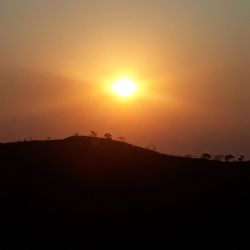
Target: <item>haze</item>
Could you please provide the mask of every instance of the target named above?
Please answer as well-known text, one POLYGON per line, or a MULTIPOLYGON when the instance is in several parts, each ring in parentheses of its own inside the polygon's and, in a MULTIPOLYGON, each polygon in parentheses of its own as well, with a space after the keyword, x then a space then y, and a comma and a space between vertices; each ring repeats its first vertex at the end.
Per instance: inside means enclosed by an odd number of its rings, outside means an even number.
POLYGON ((246 0, 177 1, 155 0, 129 0, 125 1, 109 0, 93 0, 89 1, 71 0, 0 0, 0 142, 21 140, 25 138, 44 139, 48 137, 57 138, 68 136, 74 133, 89 134, 89 130, 95 130, 100 136, 109 131, 114 137, 125 136, 129 142, 143 146, 154 143, 160 152, 183 155, 188 154, 198 155, 202 152, 244 154, 250 157, 250 70, 250 2, 246 0), (107 88, 113 81, 123 77, 129 77, 138 82, 142 90, 138 97, 122 103, 107 92, 107 88))

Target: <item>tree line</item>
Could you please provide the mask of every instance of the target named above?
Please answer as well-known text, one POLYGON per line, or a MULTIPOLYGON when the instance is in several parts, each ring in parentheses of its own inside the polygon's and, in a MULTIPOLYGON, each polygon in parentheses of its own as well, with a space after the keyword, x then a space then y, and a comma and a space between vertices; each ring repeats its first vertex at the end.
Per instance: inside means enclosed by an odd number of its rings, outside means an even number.
POLYGON ((209 160, 224 161, 228 162, 231 161, 235 160, 241 162, 245 160, 245 156, 243 155, 241 155, 237 157, 231 154, 223 155, 219 154, 219 155, 212 156, 211 154, 207 153, 203 153, 200 158, 205 160, 209 160))

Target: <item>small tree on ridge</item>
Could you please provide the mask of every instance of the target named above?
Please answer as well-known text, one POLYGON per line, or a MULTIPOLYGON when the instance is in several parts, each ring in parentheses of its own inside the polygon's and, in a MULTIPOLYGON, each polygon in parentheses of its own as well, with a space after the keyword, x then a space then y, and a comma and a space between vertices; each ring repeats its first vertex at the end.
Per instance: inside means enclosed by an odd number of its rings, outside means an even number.
POLYGON ((105 138, 108 140, 112 140, 112 134, 108 133, 105 133, 104 135, 104 139, 105 138))
POLYGON ((212 154, 207 153, 203 153, 201 156, 202 159, 206 160, 210 160, 212 156, 210 155, 212 154))

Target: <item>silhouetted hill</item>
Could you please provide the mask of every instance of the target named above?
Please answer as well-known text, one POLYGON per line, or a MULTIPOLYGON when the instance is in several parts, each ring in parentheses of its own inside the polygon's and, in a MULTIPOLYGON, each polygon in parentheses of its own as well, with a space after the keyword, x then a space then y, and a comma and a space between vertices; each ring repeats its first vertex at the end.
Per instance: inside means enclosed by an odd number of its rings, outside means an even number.
MULTIPOLYGON (((189 241, 202 239, 204 246, 208 246, 216 238, 225 244, 242 243, 250 236, 250 215, 250 162, 230 163, 183 158, 161 154, 125 143, 98 138, 77 136, 67 138, 63 140, 23 142, 0 144, 0 183, 1 213, 0 217, 1 228, 4 232, 2 241, 24 233, 35 239, 39 238, 41 243, 44 236, 42 232, 48 233, 53 240, 63 242, 69 237, 71 230, 75 238, 79 232, 78 243, 81 238, 85 243, 91 235, 102 237, 110 227, 110 236, 104 240, 118 238, 123 242, 123 247, 133 234, 139 245, 152 243, 153 248, 158 249, 155 244, 169 244, 177 246, 189 241), (88 233, 81 234, 82 230, 88 230, 88 233), (123 235, 118 234, 122 231, 127 231, 123 235), (58 239, 57 234, 61 235, 58 239)), ((22 235, 22 240, 27 239, 22 235)))

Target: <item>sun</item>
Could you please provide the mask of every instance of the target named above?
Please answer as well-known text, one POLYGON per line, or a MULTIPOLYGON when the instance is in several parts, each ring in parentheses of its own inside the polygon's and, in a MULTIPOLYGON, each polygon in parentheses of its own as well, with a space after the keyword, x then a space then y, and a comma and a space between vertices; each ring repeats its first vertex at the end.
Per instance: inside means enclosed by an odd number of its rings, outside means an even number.
POLYGON ((122 78, 114 82, 112 89, 115 94, 120 97, 128 97, 132 96, 137 92, 138 88, 137 84, 132 80, 126 78, 122 78))

